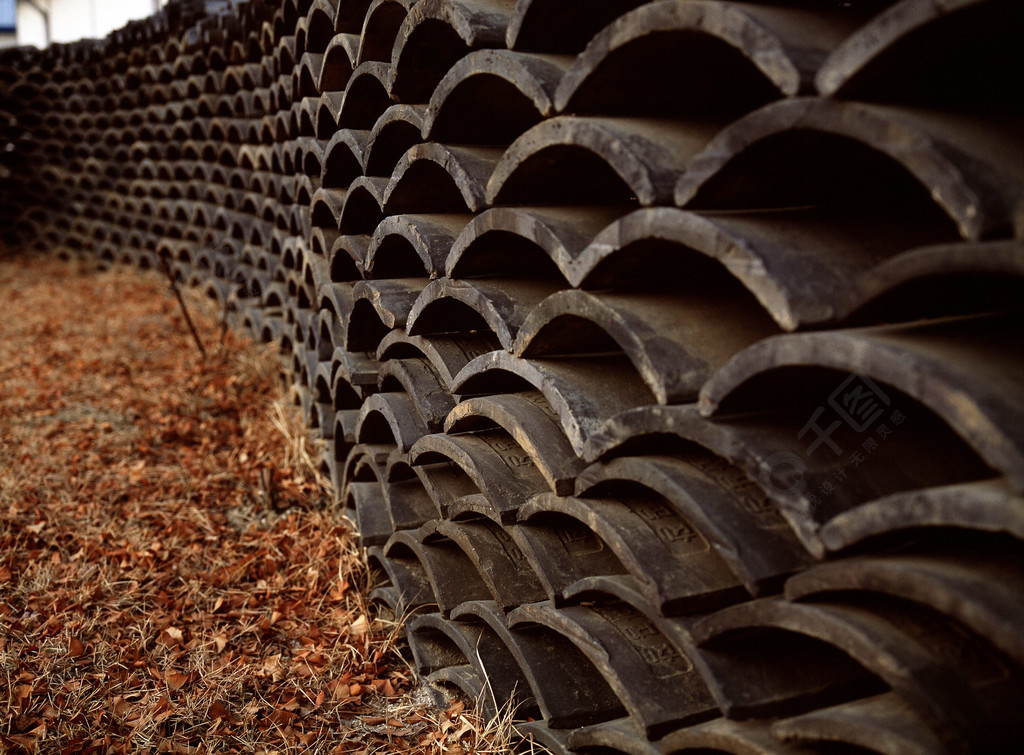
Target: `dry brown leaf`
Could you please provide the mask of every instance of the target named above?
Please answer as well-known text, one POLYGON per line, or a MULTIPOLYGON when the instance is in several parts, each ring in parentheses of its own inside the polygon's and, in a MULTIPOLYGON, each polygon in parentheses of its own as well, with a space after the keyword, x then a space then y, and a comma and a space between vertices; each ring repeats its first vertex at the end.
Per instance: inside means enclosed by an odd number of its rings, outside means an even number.
POLYGON ((355 636, 363 636, 369 631, 369 620, 365 614, 361 614, 348 626, 348 631, 355 636))
POLYGON ((214 701, 210 706, 207 714, 210 720, 227 719, 230 715, 228 710, 220 701, 214 701))
POLYGON ((192 676, 189 674, 171 671, 164 674, 164 679, 167 685, 171 690, 175 691, 180 689, 191 680, 192 676))
POLYGON ((299 718, 298 714, 281 709, 275 709, 266 716, 264 720, 272 724, 280 726, 288 726, 299 718))
POLYGON ((152 714, 153 720, 157 723, 161 723, 169 718, 175 713, 175 709, 167 696, 161 696, 157 701, 152 710, 152 714))
POLYGON ((454 700, 449 705, 445 713, 450 717, 455 717, 462 713, 465 709, 465 703, 460 700, 454 700))
POLYGON ((162 630, 157 640, 158 643, 171 647, 182 645, 184 642, 184 633, 177 627, 170 626, 162 630))

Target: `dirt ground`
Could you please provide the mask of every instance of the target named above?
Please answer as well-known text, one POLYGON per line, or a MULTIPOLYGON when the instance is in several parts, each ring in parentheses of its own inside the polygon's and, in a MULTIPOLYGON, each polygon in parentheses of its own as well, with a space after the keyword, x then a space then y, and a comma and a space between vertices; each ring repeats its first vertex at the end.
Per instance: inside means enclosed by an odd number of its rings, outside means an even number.
POLYGON ((506 721, 482 722, 456 701, 445 710, 432 709, 414 688, 413 673, 399 651, 399 626, 373 614, 365 598, 371 582, 350 525, 335 506, 312 461, 318 451, 281 386, 273 351, 220 326, 216 311, 191 293, 185 298, 208 356, 202 359, 165 278, 120 267, 101 272, 82 263, 27 257, 2 257, 0 266, 0 751, 48 753, 417 753, 508 752, 511 733, 506 721))

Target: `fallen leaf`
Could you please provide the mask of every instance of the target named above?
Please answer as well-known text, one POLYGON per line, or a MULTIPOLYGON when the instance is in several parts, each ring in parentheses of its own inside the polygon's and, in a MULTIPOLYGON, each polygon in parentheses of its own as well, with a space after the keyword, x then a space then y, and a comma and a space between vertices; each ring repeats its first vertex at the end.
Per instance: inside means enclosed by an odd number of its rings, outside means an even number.
POLYGON ((172 671, 164 674, 164 679, 170 689, 175 691, 179 689, 191 680, 191 674, 176 672, 172 671))
POLYGON ((229 717, 229 713, 226 707, 218 701, 213 702, 208 711, 208 715, 211 720, 222 719, 226 719, 229 717))
POLYGON ((167 696, 161 696, 157 701, 153 709, 153 720, 157 723, 161 723, 171 716, 176 710, 167 696))
POLYGON ((455 717, 463 712, 465 708, 465 703, 460 700, 454 700, 446 710, 446 714, 451 717, 455 717))
POLYGON ((164 629, 157 638, 157 642, 166 646, 172 647, 184 644, 184 636, 182 631, 176 627, 171 626, 164 629))
POLYGON ((298 714, 280 709, 274 709, 263 719, 269 722, 281 726, 287 726, 299 718, 298 714))
POLYGON ((369 631, 369 622, 365 614, 360 614, 358 618, 349 625, 349 632, 356 636, 363 636, 369 631))

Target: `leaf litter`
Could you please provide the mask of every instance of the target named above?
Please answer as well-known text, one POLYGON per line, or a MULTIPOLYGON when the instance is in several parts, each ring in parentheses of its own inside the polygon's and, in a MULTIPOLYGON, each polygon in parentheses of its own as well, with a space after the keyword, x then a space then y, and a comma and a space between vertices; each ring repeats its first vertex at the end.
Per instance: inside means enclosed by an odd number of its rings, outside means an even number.
POLYGON ((19 753, 450 753, 500 753, 518 749, 509 714, 485 722, 459 699, 438 710, 423 695, 403 654, 399 623, 375 612, 366 599, 373 581, 351 525, 336 505, 315 461, 320 451, 286 392, 275 349, 219 326, 217 309, 193 290, 183 292, 210 356, 202 360, 166 280, 155 273, 115 266, 104 271, 87 262, 21 256, 0 258, 0 618, 0 751, 19 753))

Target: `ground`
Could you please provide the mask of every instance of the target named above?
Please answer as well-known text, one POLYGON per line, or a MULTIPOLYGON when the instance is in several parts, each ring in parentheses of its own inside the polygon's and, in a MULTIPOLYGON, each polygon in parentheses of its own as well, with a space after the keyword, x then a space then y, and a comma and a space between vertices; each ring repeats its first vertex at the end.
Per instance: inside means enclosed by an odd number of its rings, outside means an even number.
POLYGON ((117 267, 104 271, 82 262, 7 256, 0 263, 0 751, 44 753, 186 752, 443 753, 508 751, 508 725, 478 720, 457 701, 441 711, 424 704, 401 652, 398 626, 368 607, 369 576, 355 536, 313 464, 317 450, 281 383, 275 351, 221 326, 216 308, 187 291, 184 311, 160 274, 117 267), (189 312, 207 355, 202 357, 182 313, 189 312))

